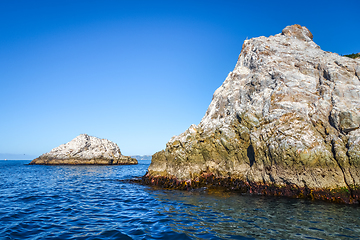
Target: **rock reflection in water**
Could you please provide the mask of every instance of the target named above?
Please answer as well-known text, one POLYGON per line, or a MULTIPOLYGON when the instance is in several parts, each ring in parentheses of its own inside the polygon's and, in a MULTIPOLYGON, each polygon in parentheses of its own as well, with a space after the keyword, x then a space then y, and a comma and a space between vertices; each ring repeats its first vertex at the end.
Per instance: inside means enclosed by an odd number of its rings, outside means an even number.
POLYGON ((213 190, 200 189, 195 191, 157 190, 152 193, 156 199, 162 203, 161 214, 165 214, 173 220, 171 226, 174 231, 185 233, 190 236, 197 238, 209 238, 214 237, 234 239, 272 238, 297 239, 302 238, 337 239, 354 238, 360 236, 360 209, 356 207, 305 200, 284 198, 242 195, 235 193, 226 192, 217 189, 213 190))

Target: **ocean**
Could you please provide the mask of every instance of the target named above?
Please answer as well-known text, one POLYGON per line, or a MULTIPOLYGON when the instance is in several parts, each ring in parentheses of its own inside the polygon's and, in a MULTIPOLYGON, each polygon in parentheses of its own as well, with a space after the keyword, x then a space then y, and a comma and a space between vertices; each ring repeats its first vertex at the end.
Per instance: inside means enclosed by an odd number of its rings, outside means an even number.
POLYGON ((245 195, 217 190, 200 189, 189 191, 169 190, 136 184, 124 180, 144 175, 151 161, 139 161, 139 165, 119 166, 49 166, 27 165, 30 161, 9 161, 0 161, 0 239, 360 239, 360 207, 309 200, 245 195))

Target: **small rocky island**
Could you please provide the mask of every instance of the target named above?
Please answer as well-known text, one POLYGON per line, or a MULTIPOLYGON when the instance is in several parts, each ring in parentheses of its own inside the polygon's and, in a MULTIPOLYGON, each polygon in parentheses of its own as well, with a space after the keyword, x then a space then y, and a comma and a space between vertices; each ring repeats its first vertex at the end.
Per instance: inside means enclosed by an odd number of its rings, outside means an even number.
POLYGON ((85 134, 81 134, 69 142, 53 149, 49 152, 44 154, 30 162, 31 165, 133 165, 138 163, 136 159, 126 156, 122 155, 119 148, 116 143, 114 143, 106 139, 102 139, 85 134))
POLYGON ((143 183, 162 186, 168 188, 183 189, 220 186, 226 189, 247 193, 317 199, 353 204, 360 202, 360 58, 353 59, 322 50, 313 40, 313 35, 307 28, 299 25, 287 26, 280 34, 268 37, 263 36, 244 41, 235 69, 227 77, 222 86, 215 91, 212 101, 205 115, 198 126, 193 125, 181 135, 173 137, 166 145, 166 149, 154 154, 147 173, 142 179, 143 183))

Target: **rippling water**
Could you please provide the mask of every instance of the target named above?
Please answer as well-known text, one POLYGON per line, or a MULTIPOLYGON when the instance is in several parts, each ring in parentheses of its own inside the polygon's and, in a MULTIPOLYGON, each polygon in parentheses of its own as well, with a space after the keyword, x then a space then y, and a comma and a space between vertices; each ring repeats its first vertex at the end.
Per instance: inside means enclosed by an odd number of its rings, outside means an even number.
POLYGON ((120 181, 145 174, 150 161, 140 161, 140 165, 124 166, 44 166, 24 165, 30 161, 0 161, 0 239, 300 239, 360 239, 360 207, 304 200, 270 197, 250 196, 203 189, 192 191, 175 191, 163 190, 120 181))

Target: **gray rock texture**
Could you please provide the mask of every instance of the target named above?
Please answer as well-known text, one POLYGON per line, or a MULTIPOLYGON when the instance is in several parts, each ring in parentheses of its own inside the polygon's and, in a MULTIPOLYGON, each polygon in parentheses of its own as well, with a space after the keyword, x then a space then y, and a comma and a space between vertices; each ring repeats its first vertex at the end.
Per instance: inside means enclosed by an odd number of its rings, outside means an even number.
POLYGON ((118 165, 137 164, 137 160, 133 158, 122 155, 118 146, 114 143, 106 139, 102 139, 85 134, 81 134, 69 142, 53 149, 50 152, 46 153, 35 159, 30 163, 31 165, 35 164, 44 165, 118 165))
POLYGON ((313 36, 307 28, 299 25, 287 26, 280 34, 268 37, 259 37, 244 41, 236 66, 229 74, 222 85, 215 92, 211 103, 205 115, 198 126, 193 125, 181 135, 173 137, 166 145, 166 149, 153 155, 146 178, 153 179, 161 177, 186 182, 196 181, 207 173, 217 178, 238 179, 247 184, 268 185, 279 187, 292 186, 300 189, 329 191, 343 189, 353 199, 357 198, 356 192, 360 184, 360 59, 352 59, 322 50, 313 40, 313 36))

